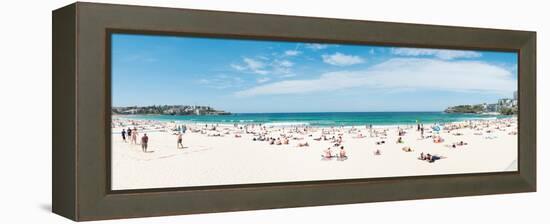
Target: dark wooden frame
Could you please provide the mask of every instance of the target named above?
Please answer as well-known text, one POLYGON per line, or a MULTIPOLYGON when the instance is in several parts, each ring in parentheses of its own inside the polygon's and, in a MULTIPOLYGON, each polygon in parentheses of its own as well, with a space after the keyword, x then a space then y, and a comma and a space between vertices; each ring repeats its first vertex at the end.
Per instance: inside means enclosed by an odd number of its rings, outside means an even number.
POLYGON ((76 221, 121 218, 245 210, 418 199, 536 191, 536 32, 363 21, 194 10, 85 3, 79 2, 53 11, 53 167, 52 193, 53 212, 76 221), (448 175, 303 182, 204 187, 110 191, 110 55, 109 40, 111 32, 169 35, 184 35, 277 40, 382 45, 436 48, 512 51, 519 53, 519 117, 518 172, 448 175))

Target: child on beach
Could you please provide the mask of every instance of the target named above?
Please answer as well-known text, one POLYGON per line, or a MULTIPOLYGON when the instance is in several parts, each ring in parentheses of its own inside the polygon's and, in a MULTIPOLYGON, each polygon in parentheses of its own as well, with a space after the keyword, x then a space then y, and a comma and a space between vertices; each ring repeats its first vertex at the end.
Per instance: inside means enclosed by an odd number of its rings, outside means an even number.
POLYGON ((141 144, 143 152, 147 152, 148 140, 148 136, 144 133, 142 138, 141 139, 141 144))

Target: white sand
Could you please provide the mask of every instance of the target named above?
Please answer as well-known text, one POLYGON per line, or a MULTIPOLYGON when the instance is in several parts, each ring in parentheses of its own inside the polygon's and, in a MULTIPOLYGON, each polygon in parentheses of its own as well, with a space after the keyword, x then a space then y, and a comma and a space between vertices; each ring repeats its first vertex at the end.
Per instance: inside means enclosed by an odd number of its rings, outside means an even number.
MULTIPOLYGON (((164 122, 138 121, 134 126, 126 119, 114 118, 112 145, 112 186, 114 190, 240 184, 324 180, 427 175, 513 171, 517 171, 517 135, 512 133, 517 131, 517 122, 515 118, 502 120, 478 121, 473 122, 478 130, 468 127, 450 131, 442 130, 439 135, 446 140, 442 143, 434 143, 432 138, 421 139, 415 127, 405 128, 404 144, 395 143, 398 137, 397 128, 374 128, 378 131, 386 130, 387 137, 370 137, 367 127, 357 127, 357 131, 349 127, 334 129, 334 133, 326 134, 329 138, 343 133, 343 144, 349 159, 342 161, 335 158, 328 160, 322 159, 323 150, 334 145, 331 141, 317 141, 312 139, 321 136, 321 128, 310 128, 307 134, 289 133, 293 128, 272 127, 265 130, 268 137, 279 137, 283 133, 297 137, 303 137, 304 141, 290 139, 289 145, 271 145, 266 141, 252 141, 254 135, 243 133, 241 139, 234 136, 242 131, 232 126, 218 126, 217 131, 203 130, 205 125, 188 125, 187 127, 204 133, 194 133, 189 130, 183 135, 184 150, 176 148, 177 136, 173 134, 174 123, 164 122), (149 153, 142 152, 140 145, 123 142, 120 133, 120 129, 135 126, 146 129, 139 131, 138 144, 144 131, 149 137, 149 153), (445 157, 432 163, 417 159, 422 152, 445 157), (454 148, 448 146, 454 142, 465 141, 467 145, 454 148), (406 152, 401 149, 406 146, 411 147, 415 152, 406 152), (309 143, 310 147, 297 147, 297 143, 309 143), (215 132, 225 136, 213 137, 207 135, 215 132), (353 138, 360 133, 368 137, 362 138, 353 138), (376 149, 381 151, 382 155, 373 155, 376 149), (374 143, 382 140, 387 143, 380 145, 374 143), (455 136, 458 131, 464 135, 455 136), (497 137, 490 140, 486 137, 497 137)), ((436 133, 428 133, 429 125, 425 125, 425 137, 436 133)), ((256 126, 252 131, 259 132, 260 128, 256 126)), ((458 124, 468 124, 466 121, 458 124)))

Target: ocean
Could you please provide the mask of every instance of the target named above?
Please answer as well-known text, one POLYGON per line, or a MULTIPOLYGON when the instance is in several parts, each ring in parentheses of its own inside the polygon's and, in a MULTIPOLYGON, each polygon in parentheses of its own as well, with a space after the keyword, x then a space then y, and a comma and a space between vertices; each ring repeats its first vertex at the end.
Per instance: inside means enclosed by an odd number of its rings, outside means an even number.
POLYGON ((162 115, 129 115, 124 117, 135 119, 155 120, 164 121, 172 121, 183 124, 187 123, 210 124, 262 124, 268 126, 299 126, 304 125, 330 127, 331 126, 357 126, 372 125, 376 126, 399 125, 410 125, 418 123, 430 124, 439 123, 444 123, 468 120, 491 119, 505 118, 512 116, 498 115, 470 114, 452 114, 441 112, 321 112, 317 113, 239 113, 228 115, 188 115, 184 116, 162 115))

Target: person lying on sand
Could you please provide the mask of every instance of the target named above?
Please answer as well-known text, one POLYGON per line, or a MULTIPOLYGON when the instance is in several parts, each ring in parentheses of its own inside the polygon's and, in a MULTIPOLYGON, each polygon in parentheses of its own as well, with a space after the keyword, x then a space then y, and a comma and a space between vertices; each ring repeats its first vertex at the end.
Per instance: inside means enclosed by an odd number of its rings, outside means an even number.
POLYGON ((439 160, 443 158, 440 156, 428 154, 424 154, 423 151, 420 155, 419 159, 431 163, 436 162, 434 161, 439 160))
POLYGON ((431 155, 429 159, 428 160, 429 163, 432 163, 436 161, 436 160, 440 160, 442 158, 439 156, 435 155, 431 155))
POLYGON ((402 148, 403 151, 408 152, 412 152, 415 150, 411 150, 413 149, 408 146, 406 146, 402 148))
POLYGON ((298 143, 298 147, 308 147, 309 146, 308 142, 304 142, 306 143, 298 143))
POLYGON ((440 136, 436 136, 433 138, 433 142, 436 143, 440 143, 444 142, 444 139, 440 136))

